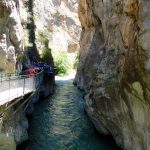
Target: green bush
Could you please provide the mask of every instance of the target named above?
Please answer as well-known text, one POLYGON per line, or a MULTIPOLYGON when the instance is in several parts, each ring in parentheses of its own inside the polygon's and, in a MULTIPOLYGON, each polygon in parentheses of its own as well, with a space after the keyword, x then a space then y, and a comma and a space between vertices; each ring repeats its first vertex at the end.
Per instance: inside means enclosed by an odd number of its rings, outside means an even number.
POLYGON ((75 55, 75 59, 73 65, 73 69, 77 70, 77 68, 79 64, 79 52, 76 52, 75 55))
POLYGON ((42 52, 40 56, 40 57, 42 61, 42 62, 46 63, 49 62, 50 58, 51 60, 51 49, 46 49, 42 50, 42 52))
POLYGON ((92 77, 96 77, 98 73, 98 66, 97 65, 93 65, 90 69, 90 74, 92 77))
POLYGON ((63 76, 69 74, 72 68, 72 63, 68 56, 67 52, 61 51, 60 52, 56 51, 53 50, 52 53, 52 55, 54 59, 54 64, 57 71, 57 74, 61 76, 63 76))

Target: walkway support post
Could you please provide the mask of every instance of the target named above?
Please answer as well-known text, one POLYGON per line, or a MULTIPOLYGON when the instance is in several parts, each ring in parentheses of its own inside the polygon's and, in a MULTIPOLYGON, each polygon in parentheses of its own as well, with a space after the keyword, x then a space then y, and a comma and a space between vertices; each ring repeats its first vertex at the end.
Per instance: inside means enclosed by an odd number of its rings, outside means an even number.
POLYGON ((24 96, 25 88, 25 77, 23 80, 23 94, 24 96))
POLYGON ((2 72, 1 74, 1 84, 2 82, 2 72))
POLYGON ((19 79, 17 79, 17 96, 18 98, 18 93, 19 83, 19 79))
POLYGON ((10 97, 10 75, 9 77, 9 94, 8 101, 10 97))

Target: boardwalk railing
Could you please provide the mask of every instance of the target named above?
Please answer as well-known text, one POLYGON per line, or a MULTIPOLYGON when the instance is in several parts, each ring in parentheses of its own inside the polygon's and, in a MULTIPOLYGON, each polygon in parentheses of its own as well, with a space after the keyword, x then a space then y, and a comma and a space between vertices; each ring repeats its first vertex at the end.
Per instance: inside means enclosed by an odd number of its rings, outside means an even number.
POLYGON ((41 83, 43 79, 43 73, 42 71, 38 73, 37 74, 28 76, 29 75, 6 75, 0 76, 0 105, 2 105, 14 99, 22 96, 31 92, 33 92, 39 88, 41 83))

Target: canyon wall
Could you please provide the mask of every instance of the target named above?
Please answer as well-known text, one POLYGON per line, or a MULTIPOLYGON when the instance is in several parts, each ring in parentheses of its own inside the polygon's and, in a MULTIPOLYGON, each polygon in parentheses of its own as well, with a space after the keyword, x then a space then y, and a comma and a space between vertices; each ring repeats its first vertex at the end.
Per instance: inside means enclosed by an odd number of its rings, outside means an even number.
POLYGON ((85 107, 88 114, 99 132, 112 135, 119 146, 126 150, 150 150, 150 80, 150 44, 149 40, 150 36, 150 15, 149 11, 150 7, 150 1, 146 0, 80 0, 79 5, 79 16, 82 27, 82 31, 80 41, 80 50, 78 71, 74 82, 79 88, 84 89, 86 93, 85 98, 85 107))
POLYGON ((7 73, 13 72, 17 69, 21 70, 20 63, 20 58, 22 57, 23 49, 23 29, 21 25, 21 21, 19 16, 19 12, 17 9, 17 4, 15 1, 11 0, 1 0, 0 3, 0 71, 4 71, 9 72, 7 73))
POLYGON ((43 34, 48 33, 46 38, 49 40, 49 44, 50 48, 51 48, 58 51, 64 51, 73 52, 77 51, 79 43, 81 29, 80 24, 78 17, 77 10, 78 12, 78 0, 48 0, 50 1, 44 0, 34 0, 33 3, 33 7, 34 19, 36 26, 36 36, 37 38, 36 42, 39 49, 40 47, 40 40, 39 38, 42 32, 44 37, 45 35, 43 34))

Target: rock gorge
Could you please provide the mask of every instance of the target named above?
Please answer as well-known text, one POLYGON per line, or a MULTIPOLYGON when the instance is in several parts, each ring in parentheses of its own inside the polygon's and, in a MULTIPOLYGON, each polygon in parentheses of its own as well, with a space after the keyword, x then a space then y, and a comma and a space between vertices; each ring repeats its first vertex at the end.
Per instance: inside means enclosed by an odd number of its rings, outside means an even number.
POLYGON ((118 145, 126 150, 149 150, 150 148, 150 94, 150 46, 149 42, 150 32, 150 15, 149 11, 150 5, 150 1, 146 0, 80 0, 79 5, 79 16, 82 27, 82 31, 80 41, 80 53, 79 58, 80 60, 75 81, 78 87, 85 90, 86 94, 85 96, 86 110, 98 131, 104 134, 108 134, 112 135, 118 145))
MULTIPOLYGON (((150 86, 150 51, 149 53, 150 45, 149 39, 150 35, 150 16, 149 12, 150 4, 149 0, 79 0, 79 18, 81 23, 82 29, 80 40, 79 60, 79 64, 75 80, 74 81, 77 86, 85 91, 85 108, 96 128, 100 133, 112 135, 116 142, 122 149, 129 150, 149 150, 150 148, 150 86)), ((61 48, 69 52, 73 52, 77 49, 80 32, 80 24, 76 14, 78 5, 76 0, 51 0, 47 1, 41 0, 0 0, 0 70, 8 71, 12 72, 16 70, 21 70, 21 60, 25 59, 24 67, 29 67, 31 61, 35 59, 40 59, 38 53, 45 49, 48 41, 50 47, 60 50, 61 48)), ((28 139, 27 131, 28 125, 25 115, 22 111, 9 121, 8 116, 14 112, 13 108, 7 113, 0 126, 0 148, 7 149, 11 148, 15 149, 18 144, 28 139)), ((53 91, 44 91, 44 89, 53 89, 49 85, 52 81, 45 79, 41 92, 42 96, 46 96, 53 91)), ((47 64, 53 64, 52 57, 47 64)), ((34 101, 38 100, 35 97, 34 101)))

